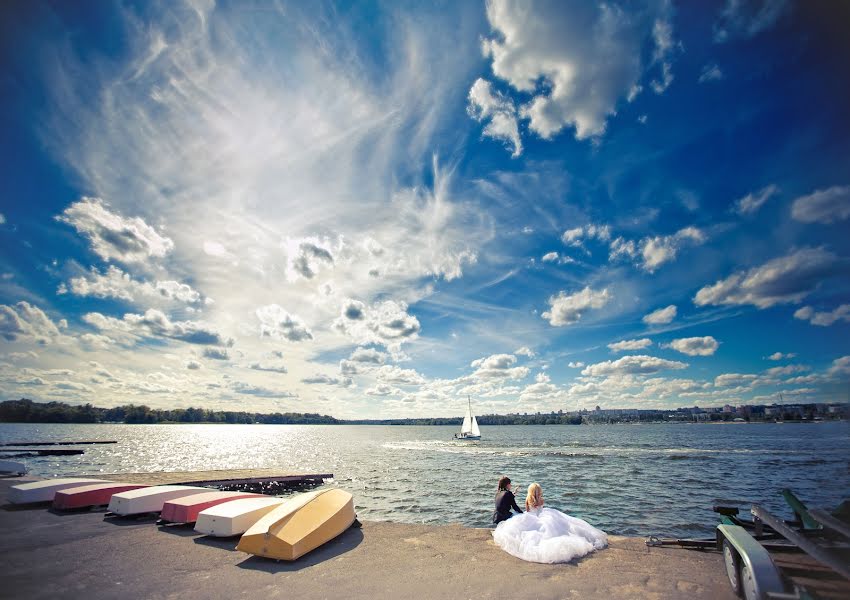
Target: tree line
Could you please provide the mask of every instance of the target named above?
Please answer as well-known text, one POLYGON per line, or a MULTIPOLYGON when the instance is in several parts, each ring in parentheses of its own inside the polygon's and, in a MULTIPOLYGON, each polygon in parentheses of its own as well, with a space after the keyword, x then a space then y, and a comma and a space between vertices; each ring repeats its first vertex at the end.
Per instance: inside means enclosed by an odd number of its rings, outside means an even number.
POLYGON ((95 407, 90 404, 75 405, 59 402, 38 403, 27 399, 0 402, 0 422, 39 423, 93 423, 114 422, 134 424, 172 423, 281 424, 334 424, 342 422, 330 416, 311 413, 257 413, 242 411, 218 411, 192 407, 184 409, 154 409, 147 406, 130 404, 107 409, 95 407))
MULTIPOLYGON (((90 404, 72 405, 61 402, 38 403, 28 399, 0 402, 0 422, 37 423, 102 423, 106 422, 136 424, 175 423, 278 424, 364 424, 387 425, 458 425, 459 417, 433 418, 340 420, 330 416, 311 413, 257 413, 242 411, 218 411, 192 407, 184 409, 154 409, 147 406, 130 404, 111 408, 99 408, 90 404)), ((525 425, 582 424, 581 416, 552 413, 539 413, 531 415, 483 415, 476 418, 480 425, 525 425)))

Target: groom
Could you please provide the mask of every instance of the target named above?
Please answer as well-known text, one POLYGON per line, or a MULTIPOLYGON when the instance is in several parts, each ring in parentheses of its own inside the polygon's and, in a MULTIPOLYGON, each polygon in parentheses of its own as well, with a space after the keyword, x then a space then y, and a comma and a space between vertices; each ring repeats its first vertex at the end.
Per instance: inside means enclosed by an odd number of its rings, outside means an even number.
POLYGON ((498 482, 498 487, 495 499, 495 510, 493 514, 492 522, 495 524, 508 519, 512 516, 510 511, 512 509, 518 513, 522 513, 522 511, 517 505, 513 494, 511 490, 511 481, 507 476, 502 476, 498 482))

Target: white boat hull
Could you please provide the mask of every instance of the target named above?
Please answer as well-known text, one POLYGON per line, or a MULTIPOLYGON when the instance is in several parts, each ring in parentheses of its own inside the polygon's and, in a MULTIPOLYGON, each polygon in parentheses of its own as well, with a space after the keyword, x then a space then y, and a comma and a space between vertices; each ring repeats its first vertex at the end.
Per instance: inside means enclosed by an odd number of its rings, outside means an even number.
POLYGON ((106 481, 97 479, 85 478, 58 478, 17 485, 10 488, 8 496, 9 501, 14 504, 23 504, 43 502, 52 502, 56 493, 61 490, 69 488, 98 483, 109 483, 106 481))
POLYGON ((160 512, 166 502, 179 498, 196 494, 210 492, 210 488, 176 485, 163 485, 132 490, 113 495, 108 506, 108 511, 121 516, 149 513, 160 512))
POLYGON ((199 513, 194 530, 200 533, 216 537, 229 537, 243 534, 258 521, 271 511, 285 502, 282 498, 267 497, 263 498, 251 498, 239 499, 206 509, 199 513))

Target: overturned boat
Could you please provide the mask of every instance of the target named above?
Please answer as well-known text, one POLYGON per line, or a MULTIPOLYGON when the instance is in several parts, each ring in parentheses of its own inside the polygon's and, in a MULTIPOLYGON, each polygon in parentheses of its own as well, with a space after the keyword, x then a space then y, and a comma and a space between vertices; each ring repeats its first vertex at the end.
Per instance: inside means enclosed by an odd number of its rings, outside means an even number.
POLYGON ((53 509, 68 510, 99 506, 108 505, 113 495, 137 489, 151 487, 148 485, 112 482, 90 484, 67 488, 56 492, 53 501, 53 509))
POLYGON ((256 497, 263 497, 258 494, 243 492, 221 491, 206 491, 208 492, 178 498, 167 502, 163 505, 160 516, 162 520, 174 523, 193 523, 197 521, 198 516, 202 511, 215 506, 240 499, 256 497))
POLYGON ((336 488, 302 494, 285 502, 268 513, 245 532, 237 546, 237 550, 260 556, 282 560, 294 560, 338 536, 350 527, 355 520, 353 497, 349 492, 336 488))
POLYGON ((264 516, 285 502, 285 499, 265 496, 237 499, 205 509, 198 514, 194 530, 200 533, 216 537, 229 537, 243 534, 252 526, 264 516))
POLYGON ((77 487, 89 484, 102 483, 111 483, 103 480, 88 478, 55 478, 12 486, 9 491, 8 500, 14 504, 22 504, 46 502, 52 502, 56 493, 62 490, 69 488, 77 487))
POLYGON ((121 516, 158 512, 162 510, 164 504, 168 501, 187 496, 210 492, 210 488, 180 485, 160 485, 113 494, 108 506, 108 511, 121 516))
POLYGON ((25 463, 16 461, 6 460, 0 460, 0 474, 7 475, 25 475, 28 470, 25 463))

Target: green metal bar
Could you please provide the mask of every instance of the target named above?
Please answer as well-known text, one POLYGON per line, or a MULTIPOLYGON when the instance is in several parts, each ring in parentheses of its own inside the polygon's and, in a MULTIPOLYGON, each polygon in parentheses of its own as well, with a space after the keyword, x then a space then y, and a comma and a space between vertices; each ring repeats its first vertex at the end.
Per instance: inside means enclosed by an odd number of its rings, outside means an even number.
POLYGON ((804 503, 798 499, 790 489, 784 488, 782 492, 783 497, 802 523, 805 529, 821 529, 822 527, 820 523, 810 515, 808 510, 804 503))

